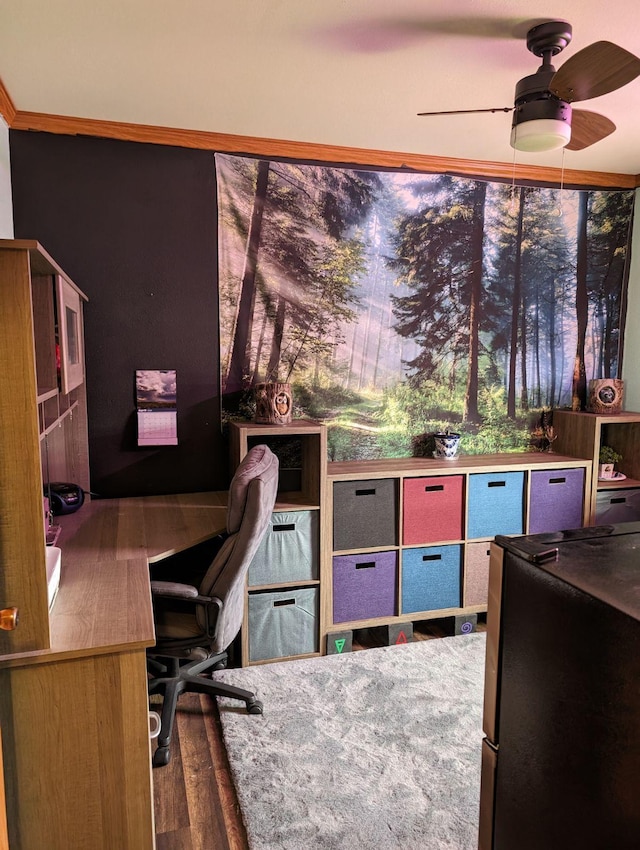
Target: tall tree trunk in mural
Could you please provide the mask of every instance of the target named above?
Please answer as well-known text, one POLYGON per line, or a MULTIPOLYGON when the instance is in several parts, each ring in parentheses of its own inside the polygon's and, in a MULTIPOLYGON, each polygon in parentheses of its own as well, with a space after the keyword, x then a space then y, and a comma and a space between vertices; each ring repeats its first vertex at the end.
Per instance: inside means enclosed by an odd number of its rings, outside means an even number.
POLYGON ((278 373, 284 332, 286 311, 286 302, 282 295, 278 295, 277 305, 275 317, 270 355, 265 378, 266 382, 273 382, 279 379, 278 373))
POLYGON ((525 288, 521 280, 522 303, 520 313, 520 332, 521 350, 520 354, 521 374, 521 384, 520 403, 522 411, 528 411, 529 407, 528 388, 528 374, 527 376, 528 362, 527 310, 528 306, 527 304, 525 288))
POLYGON ((479 180, 476 184, 474 200, 474 214, 472 236, 472 253, 469 322, 469 356, 467 384, 464 402, 463 420, 476 423, 481 421, 478 405, 479 340, 480 308, 482 289, 483 267, 483 250, 485 207, 487 184, 479 180))
POLYGON ((549 331, 550 353, 550 377, 549 390, 546 403, 553 408, 555 404, 557 373, 556 350, 556 310, 555 281, 553 281, 551 291, 552 295, 549 306, 549 331))
POLYGON ((535 306, 533 328, 533 335, 535 375, 535 397, 534 402, 535 406, 539 408, 542 404, 541 395, 542 379, 540 357, 540 323, 541 319, 540 300, 540 286, 536 278, 535 291, 535 306))
POLYGON ((584 409, 587 395, 586 388, 585 345, 588 317, 587 262, 587 236, 588 192, 579 192, 579 199, 577 234, 576 298, 577 341, 572 384, 572 410, 577 411, 584 409))
POLYGON ((247 243, 238 309, 238 314, 232 352, 225 390, 230 393, 243 389, 245 377, 249 374, 249 343, 251 338, 252 320, 252 309, 256 285, 256 273, 264 208, 267 191, 270 165, 269 161, 259 161, 257 171, 255 194, 247 243))
POLYGON ((259 339, 256 351, 252 380, 251 382, 253 386, 261 381, 260 367, 265 339, 267 321, 268 315, 266 310, 264 310, 262 318, 259 339))
POLYGON ((525 188, 521 186, 519 196, 519 206, 517 223, 516 252, 514 267, 514 275, 512 301, 511 329, 509 363, 509 374, 507 396, 507 416, 514 420, 516 415, 516 374, 518 331, 518 317, 521 301, 521 290, 522 242, 525 199, 525 188))

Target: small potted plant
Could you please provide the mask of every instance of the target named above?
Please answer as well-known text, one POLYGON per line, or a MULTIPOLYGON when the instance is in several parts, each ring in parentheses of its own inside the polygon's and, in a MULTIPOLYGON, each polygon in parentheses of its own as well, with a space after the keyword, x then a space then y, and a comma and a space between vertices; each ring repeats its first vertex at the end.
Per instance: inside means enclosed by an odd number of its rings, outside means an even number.
POLYGON ((599 466, 598 477, 601 479, 609 479, 613 478, 615 474, 614 470, 615 464, 619 462, 622 458, 622 455, 612 448, 610 446, 602 445, 599 454, 599 466))

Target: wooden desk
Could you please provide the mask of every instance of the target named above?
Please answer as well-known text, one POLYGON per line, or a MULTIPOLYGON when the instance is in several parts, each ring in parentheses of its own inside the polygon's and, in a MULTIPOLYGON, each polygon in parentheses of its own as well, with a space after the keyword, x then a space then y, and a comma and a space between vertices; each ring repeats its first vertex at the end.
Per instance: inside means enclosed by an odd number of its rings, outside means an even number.
POLYGON ((0 656, 0 724, 2 730, 10 850, 150 850, 155 846, 145 650, 154 644, 154 636, 148 564, 209 538, 225 527, 227 493, 210 493, 89 501, 76 513, 59 519, 61 527, 62 577, 51 615, 51 647, 47 650, 0 656))

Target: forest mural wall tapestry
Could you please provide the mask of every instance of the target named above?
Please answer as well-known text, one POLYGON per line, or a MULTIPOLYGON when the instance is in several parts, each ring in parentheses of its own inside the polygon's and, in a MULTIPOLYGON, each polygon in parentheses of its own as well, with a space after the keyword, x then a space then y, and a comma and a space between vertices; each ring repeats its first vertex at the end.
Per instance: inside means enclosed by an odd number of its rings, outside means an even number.
POLYGON ((447 428, 462 433, 462 453, 527 450, 534 419, 547 409, 583 404, 589 378, 618 376, 634 191, 584 191, 530 187, 438 174, 331 167, 217 154, 222 418, 252 418, 252 386, 263 381, 291 382, 296 415, 326 421, 332 461, 424 454, 425 435, 447 428))

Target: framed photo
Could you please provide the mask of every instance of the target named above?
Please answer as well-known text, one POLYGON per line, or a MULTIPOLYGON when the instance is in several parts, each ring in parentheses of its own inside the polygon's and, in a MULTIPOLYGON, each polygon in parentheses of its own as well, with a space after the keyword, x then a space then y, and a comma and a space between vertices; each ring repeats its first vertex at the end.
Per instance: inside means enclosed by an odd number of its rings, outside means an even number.
POLYGON ((79 292, 66 280, 61 276, 57 276, 57 296, 60 360, 61 388, 62 393, 66 394, 83 383, 84 379, 84 356, 82 310, 81 298, 79 292))

